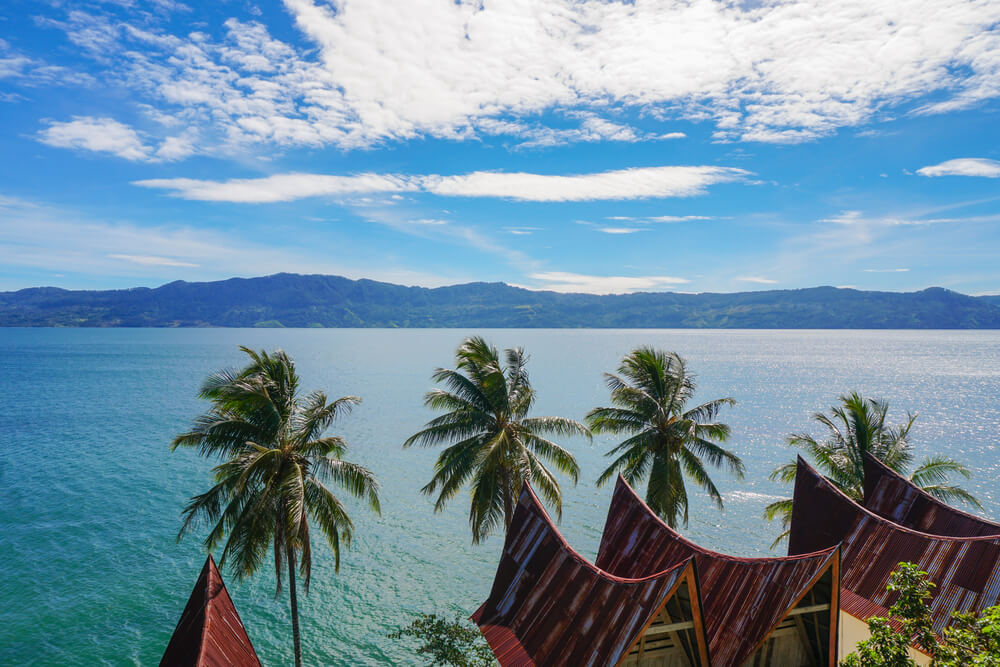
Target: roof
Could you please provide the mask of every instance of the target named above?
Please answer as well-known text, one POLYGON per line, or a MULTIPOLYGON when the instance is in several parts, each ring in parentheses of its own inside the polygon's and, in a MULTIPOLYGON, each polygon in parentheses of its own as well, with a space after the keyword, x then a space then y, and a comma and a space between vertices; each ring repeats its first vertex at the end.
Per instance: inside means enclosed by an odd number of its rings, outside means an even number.
MULTIPOLYGON (((701 592, 703 615, 712 663, 719 665, 739 665, 749 658, 821 576, 831 568, 836 572, 837 550, 835 545, 812 554, 794 557, 762 558, 738 558, 707 550, 684 538, 655 515, 620 475, 609 510, 596 562, 597 566, 619 576, 632 577, 643 576, 694 558, 701 592)), ((835 612, 830 612, 833 617, 831 641, 835 644, 836 621, 835 612)))
POLYGON ((952 507, 924 491, 867 452, 864 459, 864 485, 865 507, 873 513, 908 528, 929 534, 960 537, 975 536, 1000 535, 1000 525, 952 507))
POLYGON ((794 501, 789 540, 789 554, 802 553, 840 543, 842 552, 841 573, 841 605, 843 610, 862 620, 878 615, 884 616, 896 597, 885 590, 889 577, 900 562, 914 562, 935 585, 930 603, 934 628, 939 634, 949 622, 953 611, 979 610, 1000 603, 1000 536, 984 537, 953 537, 927 534, 907 528, 879 516, 857 504, 799 457, 795 483, 794 501))
POLYGON ((239 667, 260 666, 260 662, 213 559, 209 554, 160 663, 161 667, 212 667, 216 666, 239 667))
MULTIPOLYGON (((501 665, 615 665, 624 657, 643 631, 684 581, 694 583, 693 564, 688 559, 647 577, 631 579, 613 576, 595 567, 567 544, 526 481, 513 515, 489 599, 472 615, 501 665)), ((695 597, 697 586, 691 586, 691 594, 695 597)))

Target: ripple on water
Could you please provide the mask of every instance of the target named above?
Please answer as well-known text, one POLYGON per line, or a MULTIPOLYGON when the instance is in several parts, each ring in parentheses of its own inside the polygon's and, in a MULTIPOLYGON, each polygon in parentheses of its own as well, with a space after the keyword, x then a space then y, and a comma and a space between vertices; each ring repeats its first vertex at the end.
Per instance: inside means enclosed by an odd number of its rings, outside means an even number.
MULTIPOLYGON (((174 539, 185 499, 208 486, 210 464, 189 452, 169 453, 167 443, 205 407, 196 400, 197 387, 208 372, 242 361, 235 346, 284 347, 297 361, 307 389, 324 388, 330 395, 359 394, 366 400, 338 429, 352 443, 351 458, 374 469, 383 485, 384 517, 377 518, 350 502, 358 535, 338 574, 326 549, 317 548, 311 594, 301 600, 304 649, 307 664, 351 665, 413 662, 413 654, 384 636, 420 611, 468 614, 485 598, 496 567, 500 539, 471 547, 463 496, 440 515, 420 492, 437 452, 400 449, 399 444, 430 417, 420 403, 433 367, 450 364, 455 347, 468 330, 0 330, 0 393, 6 400, 0 415, 0 563, 0 664, 157 664, 204 559, 196 538, 177 544, 174 539)), ((998 437, 1000 426, 1000 332, 482 331, 499 346, 523 345, 532 356, 529 368, 539 394, 537 413, 580 417, 607 397, 599 373, 615 368, 621 356, 638 343, 661 346, 686 356, 699 378, 699 397, 734 396, 740 403, 723 415, 733 428, 732 447, 747 461, 747 480, 739 484, 721 473, 714 476, 727 501, 724 514, 694 494, 687 535, 710 548, 742 555, 766 555, 778 528, 759 519, 764 506, 790 490, 766 479, 771 468, 794 457, 783 441, 789 432, 811 429, 809 415, 832 404, 840 393, 854 389, 890 399, 898 419, 908 410, 920 413, 913 439, 922 452, 945 452, 969 464, 977 473, 969 485, 994 517, 1000 516, 998 437)), ((583 554, 595 555, 611 489, 593 486, 613 439, 602 437, 590 444, 568 441, 584 472, 579 486, 567 488, 562 531, 583 554)), ((251 581, 227 583, 264 663, 290 663, 291 641, 286 598, 274 599, 274 571, 268 567, 251 581)))

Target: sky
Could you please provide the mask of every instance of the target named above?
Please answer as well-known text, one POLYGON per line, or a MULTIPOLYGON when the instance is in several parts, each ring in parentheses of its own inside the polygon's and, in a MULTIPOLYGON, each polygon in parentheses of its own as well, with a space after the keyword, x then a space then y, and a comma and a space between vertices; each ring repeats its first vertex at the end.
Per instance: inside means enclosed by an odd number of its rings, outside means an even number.
POLYGON ((1000 293, 1000 4, 994 0, 587 1, 583 0, 215 0, 5 0, 0 21, 0 291, 43 285, 77 289, 108 289, 288 272, 333 274, 430 287, 475 281, 500 281, 532 289, 600 293, 644 291, 717 292, 832 286, 904 292, 938 285, 968 294, 1000 293))

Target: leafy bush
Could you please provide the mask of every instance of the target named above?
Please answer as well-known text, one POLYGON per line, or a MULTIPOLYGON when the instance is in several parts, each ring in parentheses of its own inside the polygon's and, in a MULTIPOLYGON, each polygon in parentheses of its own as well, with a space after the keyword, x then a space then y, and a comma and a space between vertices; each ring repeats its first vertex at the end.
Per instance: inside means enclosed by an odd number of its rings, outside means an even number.
POLYGON ((1000 606, 991 607, 980 613, 953 613, 953 623, 945 630, 943 641, 939 640, 932 629, 930 609, 927 604, 934 584, 927 580, 927 574, 912 563, 901 563, 891 576, 886 590, 898 593, 899 597, 889 610, 895 624, 887 618, 874 617, 869 620, 868 625, 871 637, 858 643, 856 652, 849 655, 841 662, 841 667, 910 667, 917 664, 909 657, 907 649, 912 643, 932 655, 932 667, 1000 667, 1000 606))
POLYGON ((489 667, 496 664, 491 650, 476 627, 458 614, 453 620, 448 620, 437 615, 424 613, 408 625, 388 635, 390 639, 413 638, 421 643, 416 652, 429 660, 428 665, 434 666, 471 667, 489 667))

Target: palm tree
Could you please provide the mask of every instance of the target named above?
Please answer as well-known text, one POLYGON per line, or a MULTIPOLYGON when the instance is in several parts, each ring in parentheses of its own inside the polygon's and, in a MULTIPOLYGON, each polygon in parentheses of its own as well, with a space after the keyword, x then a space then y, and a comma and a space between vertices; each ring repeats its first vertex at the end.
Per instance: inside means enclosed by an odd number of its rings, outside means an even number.
POLYGON ((220 564, 228 563, 239 580, 251 576, 261 567, 272 547, 277 583, 276 595, 281 593, 283 565, 287 568, 296 667, 302 665, 296 590, 296 565, 308 594, 311 572, 310 519, 317 525, 334 553, 335 567, 339 571, 341 544, 349 547, 354 526, 342 502, 326 485, 332 483, 356 497, 364 499, 372 510, 379 514, 378 484, 370 470, 342 459, 349 445, 339 436, 322 436, 336 418, 348 413, 361 399, 351 395, 331 401, 320 390, 300 397, 299 380, 293 361, 281 349, 271 353, 240 347, 252 360, 243 370, 221 370, 209 376, 201 387, 200 397, 213 402, 210 410, 195 420, 192 430, 177 436, 170 447, 196 447, 203 456, 222 460, 214 469, 215 483, 209 490, 190 499, 183 512, 178 541, 199 524, 212 526, 203 543, 209 552, 224 543, 220 564))
POLYGON ((465 339, 456 352, 456 369, 437 368, 432 379, 446 387, 433 389, 425 395, 424 404, 431 409, 447 411, 404 442, 404 449, 416 444, 427 447, 450 443, 440 454, 436 462, 432 479, 421 491, 429 496, 438 493, 434 511, 439 511, 467 484, 471 485, 472 495, 469 517, 474 545, 478 544, 502 525, 508 529, 524 480, 529 480, 561 517, 562 490, 546 462, 577 483, 579 468, 572 454, 544 436, 591 435, 586 427, 578 422, 563 417, 528 417, 536 396, 526 372, 527 356, 521 348, 505 349, 503 365, 496 349, 479 336, 465 339))
MULTIPOLYGON (((971 474, 967 467, 948 457, 939 455, 929 456, 907 476, 906 471, 914 459, 913 448, 909 440, 909 434, 917 415, 908 413, 905 422, 895 426, 886 425, 889 403, 880 399, 864 398, 857 391, 838 397, 839 404, 830 408, 830 414, 816 413, 811 417, 827 430, 827 438, 821 442, 808 434, 793 434, 788 437, 787 444, 804 450, 829 481, 858 503, 864 503, 864 453, 869 453, 928 493, 946 502, 961 501, 981 509, 981 505, 975 497, 963 488, 949 483, 949 476, 955 473, 968 479, 971 474)), ((772 549, 787 537, 794 500, 787 498, 768 504, 763 515, 768 520, 781 519, 783 531, 772 544, 772 549)), ((769 478, 789 483, 794 482, 796 465, 794 461, 774 469, 769 478)))
POLYGON ((594 433, 624 434, 630 436, 608 452, 606 456, 617 456, 597 480, 599 487, 620 472, 632 486, 648 477, 646 504, 672 527, 677 527, 679 518, 685 527, 688 522, 688 499, 685 476, 704 490, 719 508, 723 508, 722 496, 706 471, 705 462, 717 468, 725 465, 738 479, 743 477, 745 469, 740 457, 717 444, 725 441, 731 433, 728 425, 714 421, 722 407, 736 404, 733 398, 716 399, 686 410, 695 392, 695 381, 681 356, 647 347, 639 347, 623 358, 617 374, 604 373, 614 407, 595 407, 585 418, 594 433))

